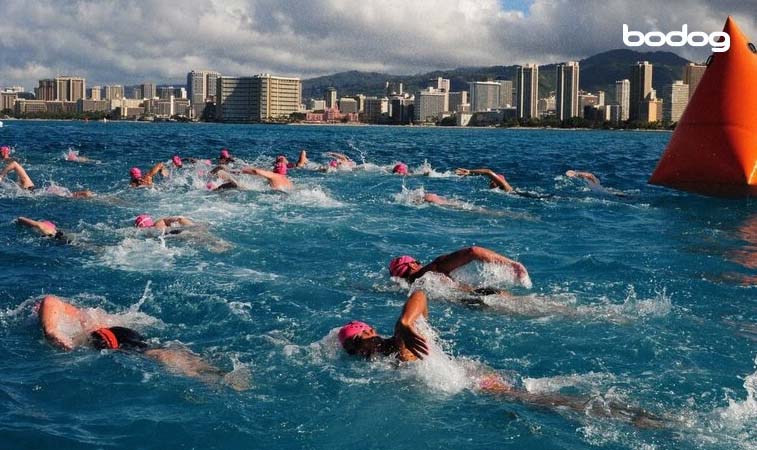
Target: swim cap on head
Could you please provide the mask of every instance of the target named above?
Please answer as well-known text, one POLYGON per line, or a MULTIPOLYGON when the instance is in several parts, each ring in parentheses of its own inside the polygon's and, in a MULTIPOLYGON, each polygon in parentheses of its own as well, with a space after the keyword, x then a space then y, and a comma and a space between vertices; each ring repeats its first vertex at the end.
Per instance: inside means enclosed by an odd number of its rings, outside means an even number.
POLYGON ((153 220, 150 215, 146 214, 142 214, 142 215, 137 216, 134 223, 135 227, 142 228, 148 227, 152 227, 154 224, 153 220))
POLYGON ((344 342, 363 332, 372 328, 367 324, 360 321, 351 321, 340 329, 338 334, 338 338, 341 345, 344 346, 344 342))
POLYGON ((230 154, 228 150, 224 148, 224 149, 221 150, 220 155, 221 158, 228 159, 230 158, 230 154))
POLYGON ((408 173, 408 168, 406 164, 402 163, 399 163, 395 165, 393 169, 393 173, 399 174, 402 175, 407 175, 408 173))
POLYGON ((215 188, 215 184, 214 186, 213 182, 209 182, 206 184, 206 188, 209 190, 213 190, 215 188))
POLYGON ((410 256, 405 255, 392 259, 389 264, 389 271, 391 276, 398 277, 403 277, 409 272, 411 263, 416 262, 414 258, 410 256))
POLYGON ((286 159, 285 155, 281 154, 283 155, 278 155, 276 158, 276 162, 282 162, 286 160, 286 159))
POLYGON ((142 174, 140 169, 138 167, 134 167, 130 169, 130 175, 134 180, 142 178, 142 174))
POLYGON ((173 163, 177 166, 182 166, 182 162, 181 158, 177 155, 174 155, 172 158, 173 163))
POLYGON ((10 148, 7 146, 3 146, 1 147, 0 148, 0 153, 1 153, 3 157, 8 157, 10 154, 10 148))
POLYGON ((334 168, 338 167, 339 163, 337 160, 332 160, 329 162, 329 166, 334 168))
POLYGON ((505 178, 503 174, 495 173, 496 177, 500 179, 501 180, 505 180, 505 178))
POLYGON ((286 175, 287 171, 287 167, 285 163, 280 162, 275 165, 273 172, 282 175, 286 175))
POLYGON ((119 343, 117 338, 113 332, 108 328, 101 328, 92 332, 91 336, 93 340, 93 344, 96 348, 101 349, 119 349, 119 343))

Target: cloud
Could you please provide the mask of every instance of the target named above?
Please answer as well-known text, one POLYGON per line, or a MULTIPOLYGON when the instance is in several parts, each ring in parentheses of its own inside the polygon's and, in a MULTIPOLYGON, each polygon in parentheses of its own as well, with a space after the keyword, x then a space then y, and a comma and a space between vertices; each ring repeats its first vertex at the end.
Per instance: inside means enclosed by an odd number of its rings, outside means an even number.
MULTIPOLYGON (((88 85, 114 83, 129 84, 147 81, 162 83, 183 83, 189 70, 208 68, 229 75, 249 75, 266 72, 303 78, 346 70, 359 70, 406 74, 464 66, 505 65, 529 62, 548 63, 585 57, 606 50, 623 47, 621 32, 623 22, 639 31, 673 31, 688 23, 690 30, 720 31, 727 15, 734 15, 746 34, 757 40, 753 0, 671 0, 663 3, 656 0, 606 0, 600 4, 593 0, 534 0, 524 8, 523 1, 471 0, 311 0, 307 2, 291 0, 80 1, 62 2, 51 0, 3 0, 3 19, 0 23, 0 86, 19 84, 32 88, 40 78, 66 74, 86 76, 88 85)), ((672 49, 688 59, 705 59, 708 53, 700 48, 672 49)))

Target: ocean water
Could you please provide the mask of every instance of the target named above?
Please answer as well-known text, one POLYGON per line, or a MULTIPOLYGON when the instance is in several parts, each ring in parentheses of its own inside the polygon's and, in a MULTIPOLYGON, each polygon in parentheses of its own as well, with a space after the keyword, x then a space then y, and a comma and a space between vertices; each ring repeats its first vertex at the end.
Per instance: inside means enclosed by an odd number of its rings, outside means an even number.
POLYGON ((757 449, 757 205, 754 201, 707 199, 645 184, 671 135, 663 132, 633 132, 188 124, 97 123, 9 121, 0 130, 0 144, 11 145, 39 189, 30 195, 4 180, 0 191, 0 448, 346 448, 681 449, 757 449), (43 294, 58 294, 80 307, 117 315, 118 322, 138 330, 156 345, 183 345, 224 370, 249 379, 250 389, 241 392, 178 375, 139 355, 81 349, 65 353, 45 343, 33 308, 43 294), (242 177, 244 191, 208 192, 203 165, 174 172, 151 189, 128 189, 128 169, 170 160, 173 154, 214 159, 222 146, 247 163, 268 166, 279 152, 294 160, 302 147, 315 163, 327 163, 326 151, 345 152, 360 164, 355 171, 290 171, 296 189, 289 195, 271 192, 258 178, 242 177), (335 331, 348 320, 363 319, 388 335, 411 288, 429 293, 431 356, 422 362, 400 364, 384 359, 368 361, 347 356, 339 347, 335 331), (409 253, 423 261, 471 245, 485 246, 521 262, 529 269, 530 284, 490 267, 467 267, 455 275, 471 284, 495 284, 511 292, 509 298, 490 296, 473 308, 443 280, 428 276, 412 286, 390 280, 386 267, 391 257, 409 253), (615 403, 644 409, 666 419, 664 429, 645 429, 586 410, 541 407, 477 390, 477 379, 494 372, 536 396, 574 395, 596 409, 615 403), (164 236, 138 232, 131 226, 136 214, 187 215, 204 226, 188 235, 164 236), (74 237, 74 245, 58 245, 14 224, 17 216, 51 220, 74 237), (523 196, 490 191, 483 177, 456 177, 455 167, 492 167, 503 174, 523 196), (95 200, 76 200, 53 194, 49 186, 97 191, 95 200), (566 169, 590 170, 602 180, 602 189, 563 176, 566 169), (388 172, 399 159, 416 171, 431 167, 430 176, 395 177, 388 172), (452 208, 418 203, 427 191, 455 200, 452 208), (97 161, 86 165, 63 160, 69 150, 97 161))

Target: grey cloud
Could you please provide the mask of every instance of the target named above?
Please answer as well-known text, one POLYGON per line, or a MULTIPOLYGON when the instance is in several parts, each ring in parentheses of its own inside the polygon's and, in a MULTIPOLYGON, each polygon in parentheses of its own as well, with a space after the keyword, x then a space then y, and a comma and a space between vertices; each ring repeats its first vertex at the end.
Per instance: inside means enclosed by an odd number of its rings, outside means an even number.
MULTIPOLYGON (((340 0, 268 0, 106 1, 0 0, 4 16, 0 24, 0 85, 21 84, 31 89, 39 78, 61 74, 85 75, 89 84, 130 83, 152 80, 161 83, 182 83, 189 69, 208 68, 232 75, 247 75, 264 72, 306 77, 346 70, 384 71, 398 74, 464 66, 554 62, 583 57, 609 49, 622 48, 621 29, 623 22, 641 31, 680 29, 681 24, 707 32, 720 30, 727 15, 732 13, 748 36, 757 39, 754 13, 757 8, 756 0, 687 0, 653 1, 535 0, 526 12, 505 10, 498 0, 365 0, 360 2, 340 0)), ((684 47, 677 52, 691 59, 705 59, 707 52, 684 47)))

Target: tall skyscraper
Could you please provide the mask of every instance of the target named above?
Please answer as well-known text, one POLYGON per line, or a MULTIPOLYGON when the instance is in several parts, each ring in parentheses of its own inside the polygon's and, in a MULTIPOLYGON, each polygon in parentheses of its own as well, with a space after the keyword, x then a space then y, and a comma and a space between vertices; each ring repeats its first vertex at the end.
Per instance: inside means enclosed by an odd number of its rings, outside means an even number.
POLYGON ((104 88, 104 96, 105 100, 116 100, 124 98, 124 89, 122 85, 106 85, 104 88))
POLYGON ((558 120, 566 120, 570 118, 579 116, 578 94, 579 84, 579 63, 575 61, 571 61, 557 66, 557 73, 556 82, 557 80, 555 106, 556 116, 558 120))
POLYGON ((676 80, 673 84, 665 86, 663 92, 663 119, 672 123, 679 121, 687 105, 689 98, 689 85, 684 83, 682 80, 676 80))
POLYGON ((513 82, 510 80, 499 80, 497 81, 500 85, 499 107, 503 108, 505 107, 512 106, 513 102, 513 82))
POLYGON ((287 118, 291 114, 298 111, 301 100, 301 82, 299 78, 292 78, 278 77, 266 74, 249 77, 218 77, 217 86, 216 119, 225 122, 263 122, 287 118))
POLYGON ((88 99, 97 101, 101 100, 102 94, 102 87, 100 86, 94 86, 91 88, 86 90, 89 92, 87 97, 88 99))
POLYGON ((56 100, 60 101, 73 102, 84 98, 86 90, 85 83, 85 79, 80 77, 63 76, 59 77, 56 77, 54 81, 55 84, 56 100))
POLYGON ((516 100, 517 114, 518 118, 535 118, 539 116, 537 110, 538 104, 538 66, 535 64, 527 64, 516 69, 516 100))
POLYGON ((689 99, 692 97, 707 67, 706 65, 692 63, 688 63, 684 68, 684 78, 683 82, 689 86, 689 99))
POLYGON ((56 85, 55 80, 51 79, 39 79, 39 86, 35 90, 35 96, 37 100, 49 101, 53 101, 57 100, 56 85))
POLYGON ((620 107, 619 112, 619 120, 624 121, 629 120, 630 90, 630 81, 626 79, 615 81, 615 98, 614 103, 620 107))
POLYGON ((156 84, 152 83, 144 83, 140 85, 141 94, 141 98, 151 99, 157 96, 156 84))
POLYGON ((218 72, 207 70, 192 70, 187 75, 187 96, 191 102, 193 114, 195 118, 200 118, 204 116, 207 102, 214 102, 216 98, 217 80, 220 75, 218 72))
POLYGON ((404 93, 403 88, 403 83, 400 81, 386 81, 385 86, 387 98, 396 95, 401 95, 404 93))
POLYGON ((448 92, 429 87, 427 89, 416 92, 415 98, 414 115, 415 122, 434 122, 438 120, 444 112, 448 111, 448 92))
POLYGON ((326 104, 326 108, 329 109, 337 107, 337 92, 336 88, 332 87, 328 87, 325 92, 324 97, 326 104))
POLYGON ((652 83, 653 65, 647 61, 641 61, 631 67, 630 89, 629 102, 629 119, 633 121, 637 120, 641 120, 640 110, 642 102, 644 102, 650 94, 652 90, 652 83))
POLYGON ((452 112, 456 112, 459 110, 460 106, 464 104, 468 104, 468 91, 461 91, 459 92, 450 92, 448 95, 448 110, 452 112))
POLYGON ((438 77, 430 80, 430 86, 439 91, 444 92, 450 92, 450 80, 440 77, 438 77))
POLYGON ((501 87, 500 82, 488 81, 469 82, 470 102, 470 107, 472 112, 479 112, 492 110, 500 107, 500 91, 501 87))

